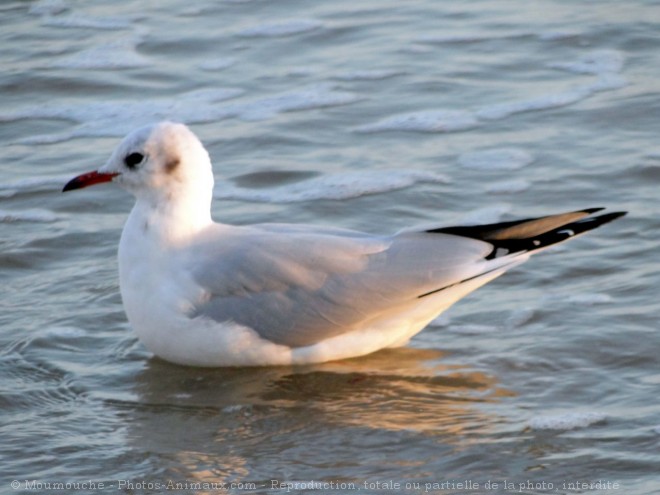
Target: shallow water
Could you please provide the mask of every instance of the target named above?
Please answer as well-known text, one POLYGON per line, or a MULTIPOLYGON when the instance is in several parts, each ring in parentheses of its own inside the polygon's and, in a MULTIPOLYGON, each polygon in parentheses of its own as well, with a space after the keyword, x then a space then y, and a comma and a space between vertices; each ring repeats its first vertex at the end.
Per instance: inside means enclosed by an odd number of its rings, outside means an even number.
POLYGON ((180 493, 284 493, 288 481, 292 492, 381 493, 657 493, 660 437, 657 303, 660 155, 658 2, 357 1, 311 2, 295 1, 103 2, 5 1, 0 7, 1 52, 0 179, 1 354, 0 429, 3 444, 0 493, 46 491, 45 483, 87 482, 75 492, 159 493, 175 482, 180 493), (403 348, 347 361, 300 368, 206 370, 178 367, 152 358, 135 339, 124 317, 117 285, 115 249, 132 200, 116 187, 102 187, 61 195, 61 186, 73 175, 101 166, 121 136, 135 127, 165 118, 185 121, 204 140, 214 160, 217 179, 214 218, 233 223, 272 221, 311 222, 384 233, 414 226, 490 221, 595 206, 629 210, 630 216, 536 258, 462 301, 403 348))

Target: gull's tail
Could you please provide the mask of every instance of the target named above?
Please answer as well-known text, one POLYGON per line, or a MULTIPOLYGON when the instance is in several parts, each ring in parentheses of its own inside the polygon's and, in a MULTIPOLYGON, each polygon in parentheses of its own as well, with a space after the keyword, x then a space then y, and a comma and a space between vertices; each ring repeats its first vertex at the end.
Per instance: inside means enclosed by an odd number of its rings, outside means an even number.
POLYGON ((536 218, 490 224, 471 226, 458 226, 433 229, 426 232, 450 234, 479 240, 493 244, 493 249, 485 259, 493 259, 501 256, 524 252, 531 253, 565 241, 594 229, 626 214, 628 212, 614 212, 593 216, 604 208, 592 208, 578 211, 536 218))

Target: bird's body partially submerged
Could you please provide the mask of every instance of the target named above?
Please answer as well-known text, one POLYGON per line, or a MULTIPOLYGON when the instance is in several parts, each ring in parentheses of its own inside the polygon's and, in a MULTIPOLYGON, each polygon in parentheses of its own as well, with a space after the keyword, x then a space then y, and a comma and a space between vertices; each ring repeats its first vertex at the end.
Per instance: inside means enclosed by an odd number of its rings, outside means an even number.
POLYGON ((138 198, 122 234, 119 251, 121 293, 128 319, 146 348, 162 358, 180 364, 204 366, 235 366, 315 363, 367 354, 383 348, 401 346, 453 303, 541 250, 609 222, 624 213, 592 215, 601 209, 592 209, 534 219, 479 226, 442 228, 380 237, 348 230, 284 224, 266 224, 241 227, 214 223, 209 216, 213 182, 210 160, 201 143, 185 126, 166 122, 129 134, 101 170, 72 179, 65 190, 113 180, 131 191, 138 198))

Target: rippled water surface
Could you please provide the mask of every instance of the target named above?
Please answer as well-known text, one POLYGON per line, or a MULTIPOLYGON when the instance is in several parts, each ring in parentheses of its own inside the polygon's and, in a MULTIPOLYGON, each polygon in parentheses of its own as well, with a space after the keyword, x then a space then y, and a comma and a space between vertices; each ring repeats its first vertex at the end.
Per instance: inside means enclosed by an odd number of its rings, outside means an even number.
POLYGON ((182 493, 284 493, 288 481, 292 492, 365 493, 592 493, 651 494, 660 492, 660 384, 658 318, 658 185, 660 181, 660 6, 656 1, 374 1, 84 1, 6 1, 1 4, 0 209, 1 342, 0 371, 1 493, 46 492, 46 483, 83 483, 76 492, 160 493, 171 483, 182 493), (216 165, 215 219, 238 224, 267 221, 311 222, 385 233, 413 226, 495 221, 593 206, 630 210, 630 216, 536 258, 462 301, 403 348, 348 361, 298 368, 205 370, 175 366, 152 358, 131 333, 118 294, 116 246, 133 199, 117 188, 105 185, 63 196, 59 191, 68 178, 102 165, 121 136, 133 128, 165 118, 187 122, 204 141, 216 165))

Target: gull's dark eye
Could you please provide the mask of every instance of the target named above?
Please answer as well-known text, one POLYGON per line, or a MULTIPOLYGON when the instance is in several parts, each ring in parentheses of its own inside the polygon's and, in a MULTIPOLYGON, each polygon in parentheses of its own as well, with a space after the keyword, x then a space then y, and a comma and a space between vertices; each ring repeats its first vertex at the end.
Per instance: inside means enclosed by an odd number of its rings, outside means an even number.
POLYGON ((124 160, 125 164, 129 169, 133 169, 143 161, 144 157, 141 153, 135 152, 126 156, 124 160))

